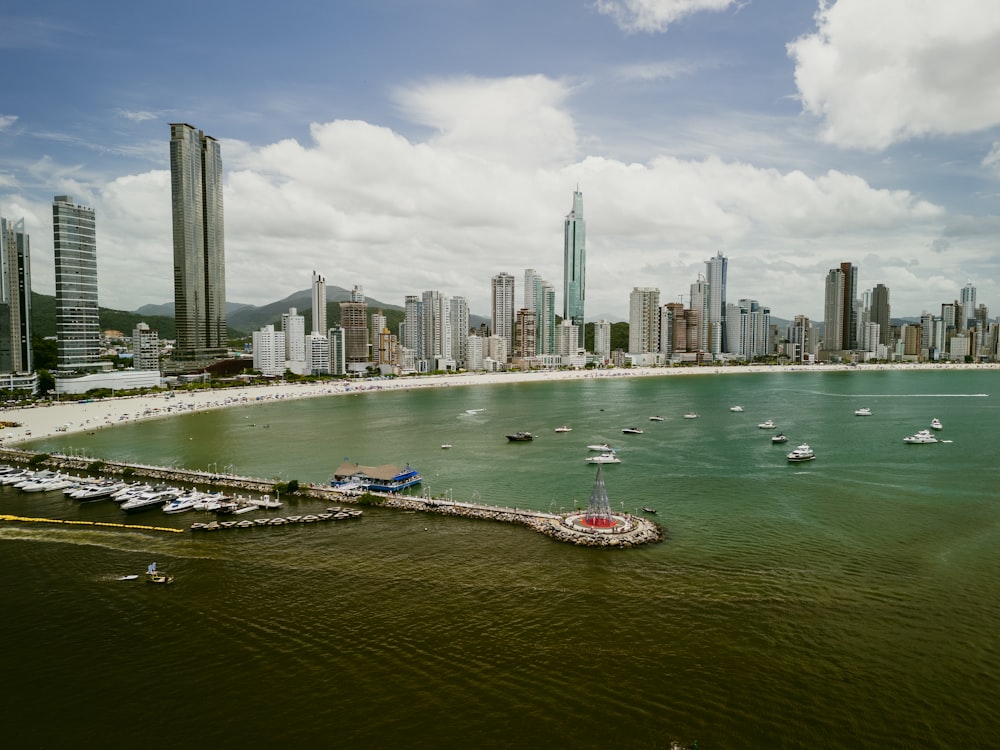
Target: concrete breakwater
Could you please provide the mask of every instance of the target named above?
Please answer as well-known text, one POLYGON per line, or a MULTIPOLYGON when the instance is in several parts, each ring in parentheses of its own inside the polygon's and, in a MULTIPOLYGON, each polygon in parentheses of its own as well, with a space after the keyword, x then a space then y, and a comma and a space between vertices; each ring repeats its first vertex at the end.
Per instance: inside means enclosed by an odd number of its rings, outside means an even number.
MULTIPOLYGON (((558 541, 582 546, 610 548, 629 548, 663 541, 664 533, 660 525, 648 519, 625 514, 615 516, 617 522, 613 528, 601 529, 588 528, 580 522, 581 513, 556 514, 522 508, 495 506, 392 493, 343 491, 327 485, 309 484, 300 486, 294 497, 355 504, 375 498, 377 506, 522 525, 558 541)), ((173 467, 162 467, 55 454, 45 455, 18 449, 0 449, 0 461, 21 465, 37 462, 43 468, 65 472, 84 472, 121 477, 196 485, 227 491, 236 490, 258 493, 269 497, 276 495, 277 481, 173 467)))

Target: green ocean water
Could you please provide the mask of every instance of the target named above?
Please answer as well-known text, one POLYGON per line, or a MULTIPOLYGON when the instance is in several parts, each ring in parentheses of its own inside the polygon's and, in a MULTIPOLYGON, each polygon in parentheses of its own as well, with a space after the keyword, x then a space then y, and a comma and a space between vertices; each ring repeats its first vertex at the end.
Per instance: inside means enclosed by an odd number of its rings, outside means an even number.
MULTIPOLYGON (((425 475, 424 491, 457 499, 558 511, 586 503, 594 479, 586 444, 609 441, 623 462, 603 469, 614 508, 655 507, 667 541, 639 550, 609 552, 562 545, 517 526, 371 508, 359 522, 248 530, 201 536, 3 524, 0 528, 1 635, 5 646, 0 686, 10 747, 321 747, 668 747, 673 738, 705 748, 991 748, 1000 745, 995 709, 1000 692, 1000 531, 997 372, 887 371, 608 379, 354 394, 203 412, 36 443, 37 449, 323 483, 344 457, 363 464, 410 463, 425 475), (116 580, 155 560, 178 579, 170 588, 116 580), (901 438, 927 426, 933 416, 944 422, 938 445, 905 445, 901 438), (819 457, 807 465, 789 465, 783 455, 798 442, 809 442, 819 457), (757 424, 770 417, 790 439, 775 447, 757 424), (540 435, 532 444, 509 444, 503 435, 519 429, 540 435), (871 406, 873 417, 853 416, 859 406, 871 406), (645 434, 623 436, 621 428, 635 425, 645 434)), ((77 505, 57 493, 28 496, 6 487, 0 493, 0 513, 120 521, 124 515, 110 502, 77 505)), ((198 518, 152 512, 127 520, 183 528, 198 518)), ((286 507, 301 512, 319 507, 303 501, 286 507)))

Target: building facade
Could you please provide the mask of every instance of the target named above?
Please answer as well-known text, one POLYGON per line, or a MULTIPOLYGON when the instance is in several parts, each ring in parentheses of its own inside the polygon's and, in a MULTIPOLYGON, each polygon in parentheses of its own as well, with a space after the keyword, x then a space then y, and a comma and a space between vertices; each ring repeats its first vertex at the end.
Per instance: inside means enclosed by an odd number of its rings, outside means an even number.
POLYGON ((70 196, 62 195, 53 199, 54 264, 56 288, 56 329, 58 370, 91 370, 98 367, 101 343, 98 298, 95 213, 93 209, 75 204, 70 196))
POLYGON ((515 280, 513 275, 504 272, 494 276, 491 283, 492 317, 493 335, 502 337, 506 342, 506 351, 508 355, 514 352, 515 293, 515 280))
POLYGON ((23 218, 14 222, 0 216, 0 373, 30 373, 34 370, 32 342, 31 307, 30 238, 25 231, 23 218))
POLYGON ((176 123, 171 125, 170 151, 176 340, 173 358, 179 361, 205 360, 226 355, 227 341, 223 200, 221 151, 218 141, 189 125, 176 123))
POLYGON ((660 290, 652 287, 635 287, 630 294, 629 345, 628 353, 633 354, 660 352, 660 290))
POLYGON ((139 322, 133 331, 132 336, 133 368, 139 370, 160 370, 158 331, 152 329, 144 322, 139 322))
POLYGON ((586 231, 584 218, 582 193, 578 189, 574 192, 572 209, 565 218, 564 227, 564 293, 563 320, 568 321, 577 327, 578 335, 577 348, 582 350, 584 346, 584 327, 586 275, 586 231))

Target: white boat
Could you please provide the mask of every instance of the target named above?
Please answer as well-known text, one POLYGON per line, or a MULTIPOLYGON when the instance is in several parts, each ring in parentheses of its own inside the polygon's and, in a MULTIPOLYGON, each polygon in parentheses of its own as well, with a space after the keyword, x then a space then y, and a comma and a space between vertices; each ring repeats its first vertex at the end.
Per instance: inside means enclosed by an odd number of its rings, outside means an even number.
POLYGON ((559 426, 553 430, 558 433, 566 433, 571 432, 572 428, 566 425, 559 426))
POLYGON ((635 427, 630 427, 626 428, 623 428, 622 431, 625 434, 643 434, 643 430, 639 428, 635 427))
POLYGON ((122 503, 121 509, 127 513, 138 512, 150 509, 157 506, 162 506, 169 501, 177 497, 179 493, 175 488, 157 489, 155 488, 151 491, 141 493, 122 503))
POLYGON ((607 452, 594 456, 590 456, 584 459, 587 463, 600 464, 621 463, 621 461, 613 451, 607 452))
POLYGON ((25 492, 44 492, 57 490, 61 490, 73 484, 75 480, 57 473, 50 476, 38 479, 36 474, 36 480, 25 484, 20 484, 20 489, 25 492))
POLYGON ((787 442, 788 438, 783 433, 779 433, 771 437, 771 441, 776 444, 783 443, 787 442))
POLYGON ((183 512, 194 509, 195 503, 202 498, 202 493, 196 491, 192 491, 168 501, 163 507, 163 512, 167 514, 174 514, 183 512))
POLYGON ((660 422, 664 421, 665 418, 661 416, 657 415, 649 417, 649 421, 653 421, 660 422))
POLYGON ((854 411, 855 416, 871 416, 872 412, 870 408, 866 407, 862 407, 854 411))
POLYGON ((0 478, 0 484, 11 485, 30 477, 33 473, 26 469, 23 469, 7 473, 0 478))
POLYGON ((940 430, 944 427, 941 422, 938 418, 933 418, 930 424, 930 427, 935 430, 940 430))
POLYGON ((699 417, 699 414, 698 414, 694 412, 689 412, 684 414, 684 419, 695 419, 699 417))
POLYGON ((600 444, 592 444, 587 446, 588 450, 599 452, 613 452, 613 448, 607 443, 600 444))
POLYGON ((735 405, 730 407, 730 411, 733 412, 743 412, 745 408, 741 405, 735 405))
POLYGON ((761 429, 774 429, 776 426, 772 419, 769 419, 764 422, 757 425, 761 429))
POLYGON ((904 438, 904 443, 913 444, 922 444, 937 443, 938 440, 929 430, 925 429, 904 438))
POLYGON ((801 462, 815 459, 815 455, 809 444, 801 444, 785 456, 789 462, 801 462))
POLYGON ((443 449, 450 449, 452 446, 452 444, 448 443, 444 443, 439 446, 443 449))

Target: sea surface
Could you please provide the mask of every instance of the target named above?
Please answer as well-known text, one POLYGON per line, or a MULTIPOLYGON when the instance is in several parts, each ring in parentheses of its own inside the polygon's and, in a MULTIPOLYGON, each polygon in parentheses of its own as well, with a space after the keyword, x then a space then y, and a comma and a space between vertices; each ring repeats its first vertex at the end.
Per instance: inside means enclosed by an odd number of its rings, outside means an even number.
MULTIPOLYGON (((617 511, 655 507, 667 541, 638 550, 610 551, 569 546, 514 525, 370 508, 361 520, 197 535, 0 523, 0 699, 5 747, 669 748, 672 740, 712 748, 985 748, 1000 747, 1000 464, 1000 374, 995 371, 841 372, 605 379, 358 393, 197 413, 36 442, 34 449, 324 483, 340 462, 412 464, 426 476, 422 492, 462 500, 556 511, 586 505, 595 478, 586 444, 609 441, 623 460, 602 470, 612 505, 617 511), (154 562, 177 579, 168 587, 118 579, 154 562), (933 416, 945 423, 936 445, 906 445, 901 438, 928 426, 933 416), (800 442, 810 443, 819 458, 808 464, 789 465, 783 455, 800 442), (790 441, 777 447, 757 424, 770 417, 790 441), (520 429, 539 435, 533 443, 509 444, 503 435, 520 429)), ((2 488, 0 513, 122 522, 124 515, 109 501, 81 505, 57 492, 34 496, 2 488)), ((167 516, 156 510, 126 519, 135 523, 184 528, 207 514, 167 516)), ((320 503, 285 499, 284 513, 319 511, 320 503)))

